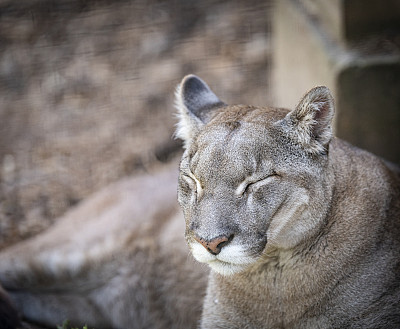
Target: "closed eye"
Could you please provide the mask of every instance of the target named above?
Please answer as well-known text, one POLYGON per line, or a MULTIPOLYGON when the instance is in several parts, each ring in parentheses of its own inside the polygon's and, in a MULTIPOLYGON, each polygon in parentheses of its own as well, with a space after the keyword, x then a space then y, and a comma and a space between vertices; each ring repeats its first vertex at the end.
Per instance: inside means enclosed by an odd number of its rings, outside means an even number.
POLYGON ((196 187, 196 182, 192 177, 191 179, 190 175, 184 174, 182 172, 181 176, 182 180, 184 180, 190 187, 195 189, 196 187))
POLYGON ((246 179, 240 184, 236 190, 235 194, 238 196, 242 196, 247 192, 251 192, 251 189, 256 189, 266 184, 267 184, 275 178, 279 176, 276 172, 272 172, 272 173, 266 176, 264 176, 260 178, 256 178, 250 177, 246 179))
POLYGON ((182 179, 186 181, 191 188, 194 189, 197 194, 197 198, 200 198, 203 194, 203 188, 200 181, 190 172, 187 174, 182 174, 182 179))

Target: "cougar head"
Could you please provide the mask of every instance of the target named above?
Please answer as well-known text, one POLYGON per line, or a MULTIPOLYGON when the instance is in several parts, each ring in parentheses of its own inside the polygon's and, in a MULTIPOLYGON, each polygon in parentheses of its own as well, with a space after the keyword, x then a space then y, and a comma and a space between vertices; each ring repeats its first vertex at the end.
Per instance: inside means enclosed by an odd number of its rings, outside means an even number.
POLYGON ((185 151, 181 160, 178 193, 178 200, 183 210, 186 223, 185 237, 195 259, 208 265, 216 272, 227 275, 244 271, 256 263, 270 250, 294 248, 315 234, 327 211, 328 185, 325 173, 328 161, 329 142, 332 135, 330 125, 334 110, 332 97, 327 87, 317 87, 308 92, 293 111, 282 109, 236 105, 230 106, 221 101, 201 79, 193 75, 185 77, 177 89, 176 98, 179 120, 176 135, 184 141, 185 151))

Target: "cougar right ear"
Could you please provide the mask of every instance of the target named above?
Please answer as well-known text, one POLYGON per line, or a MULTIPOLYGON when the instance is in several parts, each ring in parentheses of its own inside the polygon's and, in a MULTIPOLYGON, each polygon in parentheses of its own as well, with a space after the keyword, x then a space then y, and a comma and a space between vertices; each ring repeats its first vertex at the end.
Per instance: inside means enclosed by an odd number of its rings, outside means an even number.
POLYGON ((177 129, 175 135, 183 140, 186 146, 189 140, 193 138, 201 127, 209 121, 213 110, 225 104, 214 94, 206 83, 195 75, 187 75, 178 86, 175 93, 176 99, 176 106, 178 110, 178 120, 177 129))
POLYGON ((288 113, 286 117, 282 121, 284 126, 288 128, 289 135, 306 150, 309 154, 324 154, 331 139, 332 133, 331 123, 334 115, 334 100, 328 88, 324 86, 320 86, 312 89, 304 95, 294 110, 288 113))

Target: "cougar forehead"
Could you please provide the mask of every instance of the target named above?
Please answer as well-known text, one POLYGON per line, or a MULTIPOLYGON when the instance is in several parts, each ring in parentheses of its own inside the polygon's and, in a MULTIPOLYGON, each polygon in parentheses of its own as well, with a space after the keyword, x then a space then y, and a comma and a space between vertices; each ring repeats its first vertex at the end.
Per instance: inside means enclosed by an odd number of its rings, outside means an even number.
POLYGON ((285 109, 266 107, 258 107, 246 105, 229 105, 231 106, 226 106, 216 113, 208 125, 213 125, 224 124, 234 129, 237 122, 259 123, 265 125, 270 124, 278 120, 283 118, 289 111, 285 109))
POLYGON ((239 180, 255 172, 261 165, 270 159, 264 155, 267 151, 271 153, 274 149, 272 144, 276 138, 271 136, 277 134, 276 130, 273 126, 274 123, 285 115, 286 111, 282 110, 266 108, 259 108, 248 106, 230 106, 221 110, 204 128, 193 141, 189 150, 190 170, 195 174, 207 176, 203 179, 221 179, 227 174, 234 176, 232 179, 239 180))

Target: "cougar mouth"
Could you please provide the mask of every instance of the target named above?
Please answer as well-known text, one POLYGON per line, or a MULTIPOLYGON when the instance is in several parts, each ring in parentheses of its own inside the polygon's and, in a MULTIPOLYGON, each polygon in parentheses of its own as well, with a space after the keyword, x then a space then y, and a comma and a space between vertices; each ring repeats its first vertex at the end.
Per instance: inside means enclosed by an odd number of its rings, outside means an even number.
POLYGON ((193 241, 190 245, 191 251, 194 258, 198 261, 206 264, 210 266, 212 270, 220 274, 225 275, 230 275, 244 271, 247 268, 257 260, 254 256, 250 256, 242 246, 234 245, 228 245, 223 248, 219 254, 214 255, 207 251, 206 248, 196 241, 193 241))

